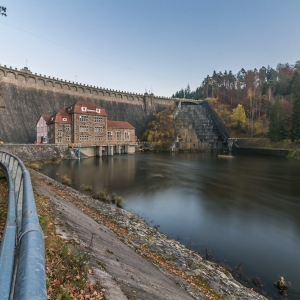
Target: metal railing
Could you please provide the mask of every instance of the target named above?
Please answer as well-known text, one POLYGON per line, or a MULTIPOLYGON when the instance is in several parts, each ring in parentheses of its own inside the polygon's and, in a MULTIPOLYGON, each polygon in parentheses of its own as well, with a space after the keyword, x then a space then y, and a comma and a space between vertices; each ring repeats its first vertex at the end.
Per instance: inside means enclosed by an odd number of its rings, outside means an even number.
POLYGON ((30 176, 30 175, 23 163, 18 157, 7 152, 0 151, 0 168, 5 173, 9 187, 9 199, 6 223, 0 249, 0 300, 12 299, 25 300, 43 300, 47 299, 46 290, 45 262, 44 251, 44 236, 39 223, 30 176))

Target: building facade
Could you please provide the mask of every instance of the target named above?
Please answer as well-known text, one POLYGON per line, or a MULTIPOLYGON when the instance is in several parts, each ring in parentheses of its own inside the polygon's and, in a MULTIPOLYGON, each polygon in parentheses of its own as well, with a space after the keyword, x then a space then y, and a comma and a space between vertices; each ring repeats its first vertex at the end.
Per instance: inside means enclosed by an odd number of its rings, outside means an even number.
POLYGON ((82 146, 123 146, 135 144, 135 128, 127 122, 123 121, 116 121, 108 120, 106 111, 101 107, 91 102, 78 101, 64 110, 60 110, 56 113, 46 118, 46 114, 41 116, 37 124, 37 134, 40 133, 36 140, 42 140, 41 136, 45 137, 44 132, 41 132, 41 128, 47 132, 47 139, 42 143, 61 144, 74 144, 82 146))
POLYGON ((46 144, 49 142, 48 137, 48 132, 47 123, 50 119, 51 115, 43 114, 42 114, 39 119, 36 125, 36 143, 41 144, 46 144))

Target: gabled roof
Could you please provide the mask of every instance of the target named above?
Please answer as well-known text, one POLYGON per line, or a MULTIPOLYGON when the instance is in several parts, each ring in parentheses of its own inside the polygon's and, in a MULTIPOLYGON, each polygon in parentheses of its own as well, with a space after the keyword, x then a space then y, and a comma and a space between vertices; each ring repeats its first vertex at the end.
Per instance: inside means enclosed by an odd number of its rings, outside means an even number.
POLYGON ((66 110, 68 113, 72 114, 76 113, 85 114, 90 114, 94 115, 105 116, 107 117, 107 113, 106 113, 105 109, 91 102, 79 101, 67 107, 66 110))
POLYGON ((38 123, 41 118, 43 118, 47 124, 49 122, 51 115, 49 114, 43 114, 41 115, 40 116, 40 117, 37 122, 38 123))
POLYGON ((59 110, 58 112, 50 116, 49 121, 48 120, 47 124, 62 123, 70 123, 72 122, 71 115, 69 114, 64 110, 59 110))
POLYGON ((129 123, 125 121, 121 121, 107 120, 107 127, 113 128, 128 129, 134 129, 134 127, 129 123))

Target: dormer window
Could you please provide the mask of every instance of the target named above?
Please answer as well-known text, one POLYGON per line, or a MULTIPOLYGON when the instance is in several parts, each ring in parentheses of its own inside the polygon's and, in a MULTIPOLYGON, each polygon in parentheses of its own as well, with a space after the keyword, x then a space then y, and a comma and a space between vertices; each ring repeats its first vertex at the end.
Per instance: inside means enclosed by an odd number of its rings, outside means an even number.
POLYGON ((98 108, 96 108, 96 113, 100 113, 100 109, 98 108))
POLYGON ((52 117, 51 120, 52 122, 54 119, 54 117, 52 117))
POLYGON ((63 121, 67 121, 67 118, 62 118, 63 121))
POLYGON ((87 112, 85 111, 87 111, 87 107, 81 107, 81 111, 87 112))

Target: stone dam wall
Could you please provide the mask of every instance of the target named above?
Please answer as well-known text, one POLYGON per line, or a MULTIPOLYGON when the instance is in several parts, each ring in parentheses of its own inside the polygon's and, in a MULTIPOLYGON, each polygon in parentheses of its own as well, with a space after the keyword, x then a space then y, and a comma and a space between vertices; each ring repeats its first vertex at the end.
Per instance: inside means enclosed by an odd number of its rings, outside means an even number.
POLYGON ((0 146, 0 151, 3 151, 11 153, 15 155, 25 162, 47 160, 72 159, 76 158, 73 153, 67 145, 36 145, 34 144, 30 145, 8 145, 0 146))
POLYGON ((0 65, 0 139, 7 143, 34 143, 36 139, 36 124, 41 114, 52 114, 76 102, 81 100, 95 103, 106 109, 109 119, 127 121, 133 125, 136 129, 136 134, 139 139, 147 126, 148 122, 154 118, 155 114, 178 100, 165 97, 158 97, 151 94, 139 94, 113 90, 68 81, 43 75, 34 74, 26 68, 19 70, 0 65))

